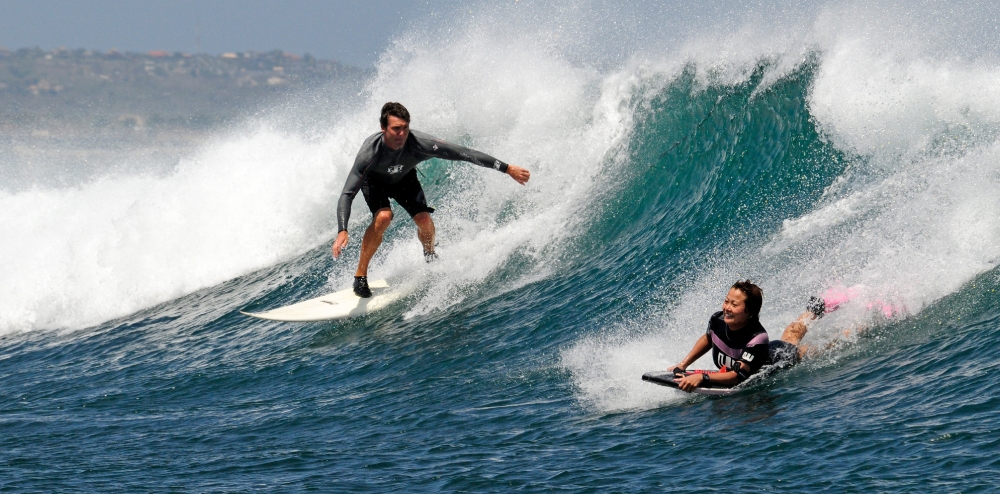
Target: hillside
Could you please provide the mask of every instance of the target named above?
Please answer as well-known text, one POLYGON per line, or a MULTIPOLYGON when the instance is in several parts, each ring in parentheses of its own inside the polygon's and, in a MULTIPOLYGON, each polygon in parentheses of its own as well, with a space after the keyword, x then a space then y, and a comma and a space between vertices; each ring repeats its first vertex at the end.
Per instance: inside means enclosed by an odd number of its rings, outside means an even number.
POLYGON ((160 52, 138 53, 59 49, 47 52, 39 49, 21 49, 14 51, 0 48, 0 128, 9 132, 23 130, 44 134, 71 127, 96 131, 126 128, 166 128, 200 130, 213 127, 266 105, 278 98, 346 77, 360 78, 366 75, 364 70, 306 55, 302 57, 277 50, 269 52, 226 53, 219 56, 160 52))
POLYGON ((288 101, 319 108, 311 123, 325 113, 315 99, 325 99, 332 87, 357 87, 370 73, 361 69, 305 55, 301 57, 278 50, 267 52, 226 53, 219 56, 161 52, 135 53, 113 51, 19 49, 15 51, 0 48, 0 190, 18 190, 34 186, 63 186, 103 175, 135 169, 148 170, 169 170, 215 132, 271 106, 288 101))

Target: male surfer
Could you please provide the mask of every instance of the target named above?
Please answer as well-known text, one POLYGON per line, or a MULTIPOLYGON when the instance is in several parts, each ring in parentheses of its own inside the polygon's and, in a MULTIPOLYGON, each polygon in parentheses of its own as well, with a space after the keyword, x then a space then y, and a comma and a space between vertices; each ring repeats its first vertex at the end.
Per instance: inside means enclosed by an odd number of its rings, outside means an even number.
POLYGON ((354 294, 364 298, 371 297, 367 276, 369 262, 376 252, 393 217, 389 199, 393 199, 408 212, 416 224, 418 238, 423 247, 425 261, 430 262, 437 258, 434 249, 435 228, 430 215, 435 209, 428 207, 415 167, 421 162, 433 158, 464 161, 506 173, 523 186, 531 176, 527 169, 503 162, 484 153, 443 141, 409 128, 410 118, 408 110, 401 103, 389 102, 382 107, 380 119, 381 130, 365 140, 356 158, 354 166, 348 177, 338 203, 338 217, 339 233, 332 247, 334 258, 338 257, 348 242, 347 228, 353 201, 360 189, 374 218, 362 238, 360 258, 353 285, 354 294))

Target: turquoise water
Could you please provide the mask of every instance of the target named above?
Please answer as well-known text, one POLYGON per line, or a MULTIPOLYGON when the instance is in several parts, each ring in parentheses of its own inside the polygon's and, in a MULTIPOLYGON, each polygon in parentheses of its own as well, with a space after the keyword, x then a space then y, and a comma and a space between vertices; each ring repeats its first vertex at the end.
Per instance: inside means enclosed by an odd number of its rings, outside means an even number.
MULTIPOLYGON (((779 54, 754 48, 724 60, 693 45, 653 60, 637 58, 599 70, 563 52, 460 33, 445 41, 415 34, 391 48, 360 101, 324 109, 342 123, 310 134, 261 121, 218 137, 166 174, 110 176, 68 188, 1 193, 4 260, 5 301, 0 303, 0 489, 7 491, 580 491, 768 491, 989 492, 1000 479, 998 389, 992 346, 1000 342, 999 201, 997 67, 981 60, 923 58, 919 51, 887 58, 855 44, 850 36, 789 41, 779 54), (416 117, 412 126, 489 152, 532 169, 532 183, 523 189, 496 172, 436 160, 421 166, 439 230, 440 262, 424 265, 411 223, 395 221, 371 270, 411 294, 385 311, 343 322, 296 324, 249 319, 238 310, 272 308, 347 286, 367 216, 359 199, 344 259, 330 257, 335 201, 359 142, 372 131, 374 110, 387 98, 404 101, 416 117), (642 372, 663 369, 685 355, 735 278, 754 278, 766 293, 762 321, 774 339, 811 296, 833 286, 858 286, 861 296, 812 326, 806 341, 819 350, 799 366, 754 383, 729 399, 688 395, 640 381, 642 372), (469 57, 509 72, 509 78, 475 84, 463 78, 469 57), (888 300, 906 312, 888 319, 870 304, 888 300)), ((814 35, 837 20, 822 18, 805 31, 814 35)))

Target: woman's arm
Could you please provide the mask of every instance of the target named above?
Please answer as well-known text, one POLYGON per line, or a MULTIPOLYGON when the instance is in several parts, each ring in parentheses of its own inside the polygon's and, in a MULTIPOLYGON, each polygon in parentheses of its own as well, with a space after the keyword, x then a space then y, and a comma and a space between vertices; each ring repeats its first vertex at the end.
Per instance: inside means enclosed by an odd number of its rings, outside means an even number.
MULTIPOLYGON (((723 373, 707 374, 698 373, 686 376, 674 381, 678 384, 678 388, 689 393, 699 386, 706 387, 710 381, 711 385, 729 387, 734 386, 740 382, 738 373, 733 371, 723 373)), ((740 363, 736 365, 746 365, 740 363)))
POLYGON ((699 338, 690 352, 680 363, 669 369, 671 371, 678 369, 682 371, 687 369, 687 366, 694 362, 712 348, 707 336, 703 334, 699 338))
MULTIPOLYGON (((708 334, 702 334, 694 344, 694 347, 682 361, 669 370, 676 372, 687 370, 687 366, 692 364, 708 351, 712 349, 712 343, 708 341, 708 334)), ((696 374, 675 380, 678 388, 689 393, 699 386, 705 378, 702 374, 696 374)))
MULTIPOLYGON (((739 383, 739 379, 738 372, 732 371, 723 373, 713 374, 707 377, 702 374, 694 374, 677 380, 678 386, 681 390, 689 392, 693 391, 696 387, 705 385, 708 379, 715 385, 726 386, 732 386, 739 383)), ((669 370, 686 370, 688 366, 710 350, 711 346, 707 335, 702 335, 696 342, 694 346, 687 356, 678 364, 669 370)), ((739 363, 737 365, 745 366, 747 364, 739 363)))

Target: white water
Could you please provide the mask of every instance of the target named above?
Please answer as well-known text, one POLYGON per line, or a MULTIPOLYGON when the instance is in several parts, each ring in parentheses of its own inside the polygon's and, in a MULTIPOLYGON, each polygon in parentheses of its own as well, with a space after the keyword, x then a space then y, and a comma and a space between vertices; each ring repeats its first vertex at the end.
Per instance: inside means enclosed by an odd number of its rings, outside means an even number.
POLYGON ((76 187, 0 194, 0 223, 5 231, 0 253, 5 262, 0 281, 0 331, 82 327, 127 314, 274 263, 313 246, 328 235, 329 213, 323 206, 339 171, 329 165, 336 151, 335 142, 314 143, 262 129, 248 136, 221 140, 181 162, 175 171, 165 176, 135 175, 102 178, 76 187))
MULTIPOLYGON (((631 129, 629 100, 670 81, 686 63, 694 61, 705 84, 741 81, 762 58, 777 60, 769 78, 776 80, 811 53, 820 53, 820 68, 809 100, 816 123, 838 149, 865 157, 866 165, 852 168, 808 215, 791 219, 769 242, 712 263, 696 274, 683 297, 670 309, 655 309, 567 348, 561 361, 572 373, 582 400, 603 410, 646 408, 684 397, 638 380, 642 372, 666 367, 684 356, 736 276, 753 276, 766 290, 763 321, 773 337, 801 310, 803 299, 831 284, 865 284, 870 297, 897 297, 913 312, 950 293, 977 274, 994 267, 1000 254, 1000 174, 995 136, 1000 126, 1000 68, 987 27, 997 8, 969 1, 941 15, 933 1, 907 5, 840 3, 788 13, 779 1, 757 12, 752 4, 730 10, 726 3, 710 3, 713 19, 689 8, 621 9, 585 4, 546 6, 525 1, 525 6, 493 7, 402 36, 384 55, 376 79, 335 125, 299 134, 275 131, 265 121, 250 123, 194 152, 172 173, 112 175, 70 188, 0 193, 0 259, 0 332, 92 326, 292 258, 333 238, 335 202, 361 140, 377 129, 376 112, 385 100, 404 101, 415 118, 412 127, 470 145, 533 171, 532 182, 524 189, 497 172, 455 163, 449 190, 428 190, 437 208, 441 262, 424 268, 412 227, 402 213, 372 268, 372 275, 404 277, 418 269, 434 284, 409 316, 443 309, 464 299, 466 292, 520 251, 535 261, 529 273, 506 288, 510 290, 554 271, 547 262, 579 229, 598 175, 623 164, 612 152, 631 129)), ((820 321, 807 338, 820 343, 871 317, 857 305, 820 321)), ((349 250, 330 274, 331 289, 348 283, 357 251, 349 250)), ((360 197, 353 214, 351 249, 355 249, 368 214, 360 197)), ((289 109, 279 120, 310 119, 310 111, 289 109)), ((107 169, 143 169, 135 164, 107 169)))
MULTIPOLYGON (((448 139, 456 140, 530 169, 534 178, 523 188, 505 175, 466 164, 451 164, 451 190, 427 189, 439 214, 435 214, 442 262, 425 269, 432 286, 414 314, 437 310, 463 300, 466 287, 489 275, 516 251, 539 260, 575 231, 595 177, 602 171, 607 154, 627 131, 628 108, 621 99, 631 82, 603 76, 523 37, 512 39, 502 27, 474 20, 452 31, 410 35, 397 41, 382 58, 377 77, 357 101, 342 105, 362 109, 345 112, 330 129, 278 131, 266 121, 249 122, 194 152, 171 172, 110 175, 72 187, 0 193, 0 223, 5 233, 0 252, 7 265, 0 275, 0 333, 53 328, 83 328, 134 312, 295 257, 333 239, 337 198, 362 140, 377 129, 378 109, 388 100, 405 102, 413 116, 412 127, 448 139)), ((404 278, 423 265, 412 225, 402 211, 372 267, 371 276, 404 278)), ((348 284, 354 271, 359 240, 369 216, 360 196, 352 215, 352 243, 330 273, 330 289, 348 284)), ((273 120, 286 122, 315 117, 310 112, 287 104, 273 120)), ((509 290, 544 275, 550 269, 540 264, 509 290)), ((143 170, 141 163, 107 169, 143 170)))
MULTIPOLYGON (((802 311, 807 297, 830 287, 860 285, 861 297, 813 326, 805 342, 821 345, 841 337, 843 330, 872 324, 876 314, 868 304, 885 299, 904 306, 911 315, 956 290, 979 274, 995 268, 1000 258, 1000 64, 987 46, 996 35, 982 19, 996 18, 996 6, 960 5, 943 15, 932 1, 901 11, 892 5, 830 4, 807 24, 778 35, 759 25, 747 25, 734 34, 745 42, 734 44, 731 36, 714 40, 700 37, 680 51, 686 61, 694 62, 708 83, 732 83, 749 73, 745 68, 762 59, 776 60, 770 81, 780 77, 811 51, 819 54, 819 68, 807 103, 816 124, 834 146, 861 159, 830 187, 815 209, 800 218, 787 218, 782 229, 763 245, 708 261, 670 311, 651 309, 631 322, 583 339, 562 353, 563 364, 572 372, 583 401, 601 410, 648 408, 686 398, 681 394, 639 381, 643 372, 665 368, 683 359, 735 279, 750 276, 765 289, 762 321, 773 339, 802 311)), ((668 56, 645 66, 664 67, 664 74, 648 73, 650 81, 669 80, 678 61, 668 56)), ((712 367, 704 357, 694 367, 712 367)))

